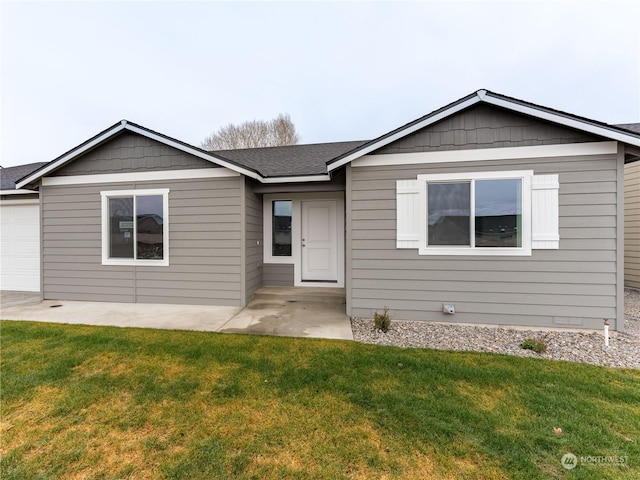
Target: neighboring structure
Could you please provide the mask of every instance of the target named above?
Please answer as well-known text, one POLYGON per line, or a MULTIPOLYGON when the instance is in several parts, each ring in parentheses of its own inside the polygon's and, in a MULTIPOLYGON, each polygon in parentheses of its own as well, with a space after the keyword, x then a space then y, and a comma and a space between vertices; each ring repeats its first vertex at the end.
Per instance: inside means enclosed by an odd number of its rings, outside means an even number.
POLYGON ((38 191, 23 189, 16 189, 16 181, 47 163, 40 162, 24 165, 0 169, 0 290, 31 291, 40 292, 40 225, 38 191))
MULTIPOLYGON (((640 162, 626 164, 624 173, 625 179, 625 222, 624 226, 625 272, 625 276, 624 281, 626 286, 640 289, 640 162)), ((640 135, 640 123, 634 124, 626 124, 617 126, 640 135)))
POLYGON ((623 185, 624 163, 639 160, 640 134, 631 131, 481 90, 373 140, 231 151, 208 152, 123 120, 17 182, 18 188, 39 189, 42 215, 42 294, 44 298, 102 301, 245 305, 261 285, 345 286, 347 315, 368 317, 386 305, 395 319, 540 326, 599 328, 609 318, 613 329, 623 330, 623 185), (443 313, 444 305, 453 305, 456 314, 443 313))

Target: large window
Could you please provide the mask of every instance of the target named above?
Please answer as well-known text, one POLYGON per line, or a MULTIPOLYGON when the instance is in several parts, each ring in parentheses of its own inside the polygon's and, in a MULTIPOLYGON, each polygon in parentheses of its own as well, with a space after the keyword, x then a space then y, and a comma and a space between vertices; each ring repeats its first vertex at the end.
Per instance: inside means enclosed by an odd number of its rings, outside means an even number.
POLYGON ((424 213, 420 227, 420 254, 528 254, 531 250, 531 204, 527 200, 531 195, 531 172, 518 172, 479 173, 464 175, 451 174, 429 175, 419 175, 418 178, 422 201, 421 209, 424 213))
POLYGON ((102 241, 103 264, 120 265, 168 265, 168 189, 157 189, 153 190, 115 191, 101 191, 103 212, 102 227, 103 232, 102 241))

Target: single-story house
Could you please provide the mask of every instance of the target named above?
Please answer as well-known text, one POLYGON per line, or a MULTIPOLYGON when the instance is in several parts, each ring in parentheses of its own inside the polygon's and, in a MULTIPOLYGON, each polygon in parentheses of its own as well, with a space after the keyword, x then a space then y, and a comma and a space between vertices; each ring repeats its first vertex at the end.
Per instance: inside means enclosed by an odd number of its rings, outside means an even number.
POLYGON ((624 164, 640 160, 640 133, 483 90, 478 91, 372 140, 209 152, 123 119, 18 181, 17 188, 40 192, 41 290, 44 299, 227 305, 245 306, 260 286, 344 287, 347 315, 366 318, 387 305, 394 319, 552 327, 600 328, 607 318, 615 331, 624 329, 624 164))

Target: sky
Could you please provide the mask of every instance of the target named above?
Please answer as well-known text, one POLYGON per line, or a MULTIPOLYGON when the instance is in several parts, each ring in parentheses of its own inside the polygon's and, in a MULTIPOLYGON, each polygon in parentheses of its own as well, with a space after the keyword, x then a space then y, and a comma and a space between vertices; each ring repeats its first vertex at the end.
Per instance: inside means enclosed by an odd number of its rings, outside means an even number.
POLYGON ((451 1, 398 2, 265 2, 153 2, 36 2, 20 0, 0 3, 0 163, 3 167, 53 159, 124 118, 196 146, 209 134, 230 123, 272 119, 280 113, 290 114, 303 143, 372 139, 481 88, 608 123, 640 123, 640 1, 467 2, 451 1))

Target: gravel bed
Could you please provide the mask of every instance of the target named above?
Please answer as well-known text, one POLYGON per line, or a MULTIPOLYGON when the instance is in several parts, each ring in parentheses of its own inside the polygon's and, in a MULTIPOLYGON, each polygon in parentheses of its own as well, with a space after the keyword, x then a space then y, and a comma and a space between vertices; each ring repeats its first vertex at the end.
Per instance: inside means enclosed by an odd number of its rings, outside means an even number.
POLYGON ((389 345, 407 348, 430 348, 448 350, 487 352, 527 357, 534 357, 577 362, 614 367, 633 368, 640 368, 640 291, 632 289, 625 289, 625 333, 610 332, 610 347, 604 347, 603 330, 590 332, 573 332, 558 330, 526 330, 503 327, 469 326, 434 323, 403 321, 392 321, 391 328, 385 333, 374 329, 373 319, 352 318, 352 328, 355 341, 381 345, 389 345), (541 354, 520 348, 520 344, 527 338, 544 339, 548 344, 547 352, 541 354))

